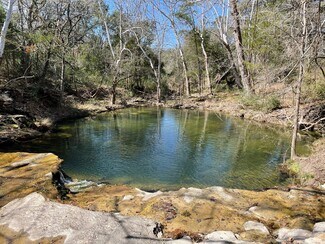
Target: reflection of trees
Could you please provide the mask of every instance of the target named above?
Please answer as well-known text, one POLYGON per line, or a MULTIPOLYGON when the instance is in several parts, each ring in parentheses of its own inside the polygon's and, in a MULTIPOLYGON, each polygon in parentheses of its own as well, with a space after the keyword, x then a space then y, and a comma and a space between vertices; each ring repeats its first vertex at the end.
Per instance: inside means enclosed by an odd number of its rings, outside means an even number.
POLYGON ((176 184, 182 182, 189 185, 198 185, 196 181, 212 185, 218 184, 224 186, 225 182, 234 187, 243 186, 247 187, 260 180, 262 184, 275 177, 274 169, 288 145, 286 139, 274 130, 268 130, 263 127, 259 128, 256 124, 248 124, 242 121, 219 116, 207 111, 201 111, 158 109, 130 109, 99 116, 92 120, 82 120, 67 124, 61 132, 73 135, 68 138, 50 136, 43 149, 47 151, 59 152, 66 162, 70 161, 69 167, 73 168, 77 171, 107 177, 129 176, 144 181, 146 176, 152 180, 176 184))
POLYGON ((237 151, 236 156, 233 160, 229 162, 231 166, 227 172, 226 178, 233 179, 233 184, 237 185, 237 187, 250 188, 259 188, 264 187, 268 184, 277 180, 277 175, 275 167, 280 161, 287 145, 283 141, 278 134, 271 133, 264 128, 260 128, 255 124, 250 124, 242 128, 239 129, 240 132, 238 136, 238 143, 236 147, 237 151), (237 181, 241 180, 241 182, 237 181))

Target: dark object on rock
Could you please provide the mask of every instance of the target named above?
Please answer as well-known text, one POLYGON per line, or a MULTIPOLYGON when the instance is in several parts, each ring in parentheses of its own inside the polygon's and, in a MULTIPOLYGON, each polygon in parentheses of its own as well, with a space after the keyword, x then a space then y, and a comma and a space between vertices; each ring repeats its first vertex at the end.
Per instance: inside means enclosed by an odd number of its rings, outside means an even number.
POLYGON ((63 170, 59 169, 58 171, 54 173, 52 171, 52 183, 56 188, 58 192, 58 195, 61 200, 66 200, 70 198, 67 195, 67 194, 72 193, 69 188, 66 187, 65 184, 70 182, 73 180, 66 174, 65 174, 63 170))
POLYGON ((242 119, 244 119, 245 115, 244 114, 240 114, 239 118, 240 117, 242 119))
POLYGON ((153 234, 157 237, 158 237, 158 235, 160 232, 162 236, 164 234, 163 230, 164 232, 164 225, 160 223, 157 222, 155 223, 156 225, 153 230, 153 234))

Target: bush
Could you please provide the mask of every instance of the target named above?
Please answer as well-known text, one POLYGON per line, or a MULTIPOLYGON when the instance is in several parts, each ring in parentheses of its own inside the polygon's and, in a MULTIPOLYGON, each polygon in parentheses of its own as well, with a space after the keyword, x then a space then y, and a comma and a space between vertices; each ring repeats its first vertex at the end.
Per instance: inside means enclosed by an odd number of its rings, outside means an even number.
POLYGON ((265 102, 264 103, 264 109, 268 112, 274 111, 275 110, 281 108, 281 103, 279 99, 275 96, 269 96, 271 97, 267 97, 265 102))
POLYGON ((318 101, 319 100, 325 100, 325 80, 319 77, 311 77, 311 74, 306 74, 305 83, 304 81, 302 89, 303 99, 310 100, 310 99, 314 101, 314 100, 318 101))
POLYGON ((256 95, 243 95, 245 96, 241 97, 241 102, 242 102, 244 106, 252 108, 254 110, 256 110, 266 112, 271 112, 277 109, 281 108, 281 103, 279 99, 275 96, 273 95, 264 97, 256 95))

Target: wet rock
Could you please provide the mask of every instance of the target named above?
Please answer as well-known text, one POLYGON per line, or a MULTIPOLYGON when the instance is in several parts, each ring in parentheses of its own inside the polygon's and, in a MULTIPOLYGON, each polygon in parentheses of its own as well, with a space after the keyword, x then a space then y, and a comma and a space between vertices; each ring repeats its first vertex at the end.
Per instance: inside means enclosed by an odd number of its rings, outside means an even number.
POLYGON ((323 232, 325 233, 325 222, 319 222, 315 224, 313 230, 314 233, 323 232))
POLYGON ((302 229, 294 229, 282 228, 277 231, 278 232, 278 236, 277 240, 280 241, 291 241, 300 240, 304 240, 311 237, 312 235, 312 233, 310 231, 302 229))
POLYGON ((204 242, 234 242, 238 241, 234 233, 230 231, 216 231, 206 235, 205 239, 204 237, 204 242))
POLYGON ((100 186, 94 182, 85 180, 80 180, 82 181, 75 181, 67 183, 66 182, 66 186, 70 189, 71 192, 75 192, 75 193, 83 191, 88 188, 94 186, 100 186))
POLYGON ((77 207, 53 202, 47 200, 41 195, 37 193, 33 193, 23 198, 14 200, 5 206, 0 210, 0 226, 5 225, 16 232, 20 232, 27 235, 30 240, 35 242, 45 237, 53 240, 59 236, 65 237, 64 243, 134 243, 158 243, 159 241, 154 235, 152 231, 155 224, 152 220, 139 217, 125 217, 121 215, 108 213, 88 211, 77 207))
POLYGON ((244 225, 244 229, 247 231, 251 230, 255 230, 265 234, 270 234, 267 228, 266 227, 266 226, 259 222, 253 221, 247 221, 244 225))

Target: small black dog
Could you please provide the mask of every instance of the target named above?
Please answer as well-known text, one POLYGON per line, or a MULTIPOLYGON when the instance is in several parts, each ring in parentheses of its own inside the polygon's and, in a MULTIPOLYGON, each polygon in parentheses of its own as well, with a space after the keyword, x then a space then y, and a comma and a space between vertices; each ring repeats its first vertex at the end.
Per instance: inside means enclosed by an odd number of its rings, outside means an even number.
POLYGON ((161 237, 163 235, 164 225, 160 223, 157 222, 155 223, 156 225, 153 230, 153 234, 157 237, 158 237, 158 234, 161 233, 161 237))

